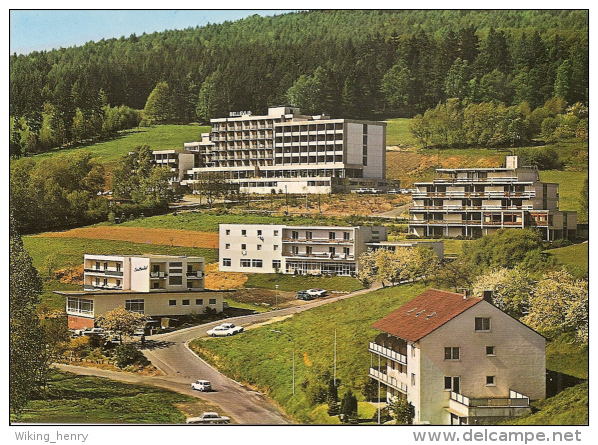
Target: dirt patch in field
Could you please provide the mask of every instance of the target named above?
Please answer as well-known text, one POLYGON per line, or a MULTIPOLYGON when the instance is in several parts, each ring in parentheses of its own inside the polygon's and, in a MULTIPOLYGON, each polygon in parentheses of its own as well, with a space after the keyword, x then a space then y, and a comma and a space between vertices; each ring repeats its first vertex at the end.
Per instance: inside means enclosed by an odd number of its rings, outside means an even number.
POLYGON ((45 237, 63 237, 97 239, 102 239, 120 241, 125 241, 143 244, 156 244, 174 246, 218 249, 218 234, 216 233, 176 229, 161 229, 119 226, 101 226, 99 227, 91 227, 79 228, 61 232, 52 232, 39 235, 45 237))
POLYGON ((222 272, 218 270, 218 263, 213 263, 205 265, 205 285, 206 289, 221 290, 242 289, 248 278, 245 274, 236 272, 222 272))

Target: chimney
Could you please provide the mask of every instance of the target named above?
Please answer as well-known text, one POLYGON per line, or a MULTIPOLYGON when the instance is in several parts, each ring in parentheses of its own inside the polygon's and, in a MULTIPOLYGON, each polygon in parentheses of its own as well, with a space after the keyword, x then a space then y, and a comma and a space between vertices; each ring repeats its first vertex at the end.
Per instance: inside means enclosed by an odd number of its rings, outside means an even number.
POLYGON ((483 299, 488 302, 491 303, 493 303, 493 298, 492 300, 493 292, 492 290, 484 290, 483 293, 483 299))

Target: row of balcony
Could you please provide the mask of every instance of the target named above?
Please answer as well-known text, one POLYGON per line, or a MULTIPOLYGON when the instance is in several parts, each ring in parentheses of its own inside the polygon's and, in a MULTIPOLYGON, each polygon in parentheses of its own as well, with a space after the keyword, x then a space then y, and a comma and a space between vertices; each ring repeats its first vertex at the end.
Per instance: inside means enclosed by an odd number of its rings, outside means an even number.
POLYGON ((121 290, 123 289, 122 285, 117 286, 115 285, 92 284, 91 284, 85 284, 84 286, 84 290, 88 291, 101 290, 121 290))
POLYGON ((300 259, 304 258, 309 259, 319 259, 342 260, 355 260, 355 255, 345 254, 333 254, 328 252, 316 253, 301 253, 283 252, 281 256, 300 259))
POLYGON ((479 177, 459 178, 435 178, 433 182, 435 185, 436 183, 443 184, 452 184, 475 183, 482 183, 486 184, 499 183, 512 183, 519 182, 517 176, 503 176, 499 177, 487 177, 483 178, 479 177))
POLYGON ((469 198, 474 197, 485 198, 532 198, 536 196, 535 191, 516 192, 512 191, 494 191, 474 192, 456 191, 436 192, 432 192, 416 190, 412 192, 412 196, 414 199, 421 198, 469 198))
POLYGON ((407 394, 408 387, 406 383, 402 382, 395 378, 373 367, 370 367, 369 372, 369 376, 374 379, 390 387, 403 393, 403 394, 407 394))
POLYGON ((405 365, 407 364, 407 356, 391 349, 385 347, 374 342, 369 342, 369 351, 371 352, 405 365))
POLYGON ((293 238, 283 237, 282 240, 283 243, 303 243, 316 244, 320 243, 325 244, 351 244, 355 241, 352 239, 345 239, 317 238, 293 238))
POLYGON ((497 205, 475 206, 454 205, 432 206, 421 205, 414 203, 411 209, 415 211, 426 210, 437 210, 441 211, 446 210, 469 211, 494 210, 523 210, 521 211, 533 210, 533 205, 519 206, 505 206, 497 205))
POLYGON ((122 277, 123 275, 123 271, 121 271, 114 269, 106 269, 88 268, 84 268, 84 272, 89 274, 96 275, 108 275, 122 277))
MULTIPOLYGON (((470 220, 410 220, 409 224, 414 226, 419 225, 444 225, 442 226, 450 225, 461 226, 465 225, 482 226, 501 226, 501 225, 513 227, 513 226, 524 227, 524 221, 492 221, 470 220)), ((536 222, 536 225, 540 226, 549 224, 546 222, 536 222)))
MULTIPOLYGON (((205 277, 202 271, 192 271, 190 272, 186 272, 185 274, 187 278, 196 278, 200 279, 205 277)), ((163 279, 168 277, 168 274, 165 272, 159 272, 153 271, 151 272, 150 273, 150 278, 155 279, 163 279)), ((183 275, 181 274, 170 274, 173 275, 183 275)))

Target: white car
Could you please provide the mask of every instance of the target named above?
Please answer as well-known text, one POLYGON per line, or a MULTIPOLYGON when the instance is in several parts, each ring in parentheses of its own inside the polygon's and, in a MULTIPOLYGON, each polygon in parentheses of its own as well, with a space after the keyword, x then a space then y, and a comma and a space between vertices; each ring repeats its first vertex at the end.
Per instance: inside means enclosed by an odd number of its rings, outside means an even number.
POLYGON ((191 387, 195 390, 201 391, 202 392, 211 391, 212 389, 210 381, 206 380, 197 380, 191 384, 191 387))
POLYGON ((187 424, 226 424, 230 423, 230 418, 225 416, 221 416, 215 412, 205 412, 198 417, 188 418, 186 421, 187 424))
POLYGON ((309 295, 313 297, 323 297, 325 296, 327 291, 324 289, 315 288, 313 289, 309 289, 305 292, 309 295))
POLYGON ((213 337, 218 337, 231 336, 243 332, 244 328, 240 326, 237 326, 232 323, 225 323, 207 331, 207 334, 213 337))

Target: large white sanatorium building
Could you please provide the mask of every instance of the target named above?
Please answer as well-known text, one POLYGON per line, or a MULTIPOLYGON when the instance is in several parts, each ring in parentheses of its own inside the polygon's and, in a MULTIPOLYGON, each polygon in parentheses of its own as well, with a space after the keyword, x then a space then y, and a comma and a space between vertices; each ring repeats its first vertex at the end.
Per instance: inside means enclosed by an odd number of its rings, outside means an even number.
POLYGON ((372 356, 369 375, 385 389, 388 397, 406 398, 415 408, 414 423, 439 425, 456 424, 495 424, 502 420, 531 412, 530 400, 546 398, 545 338, 520 322, 506 314, 489 302, 490 298, 479 298, 433 289, 429 289, 372 325, 382 332, 368 345, 372 356))
POLYGON ((211 133, 202 134, 201 141, 185 143, 184 149, 196 155, 194 168, 189 170, 184 184, 192 185, 203 173, 223 172, 231 182, 239 185, 241 191, 254 193, 330 193, 336 185, 340 186, 350 178, 381 180, 386 177, 386 123, 346 119, 332 119, 325 115, 311 116, 301 115, 298 107, 269 107, 267 115, 255 116, 248 113, 232 113, 232 117, 211 119, 211 133))

